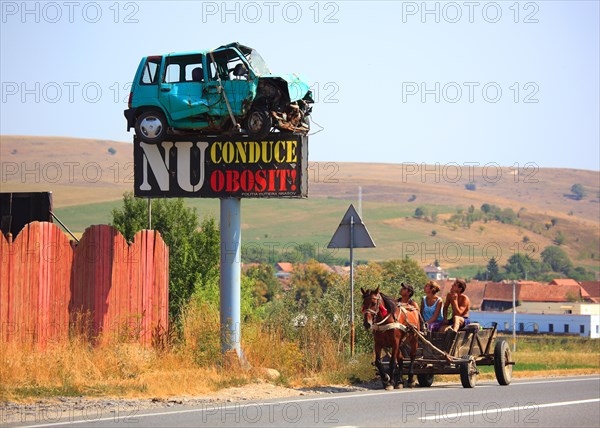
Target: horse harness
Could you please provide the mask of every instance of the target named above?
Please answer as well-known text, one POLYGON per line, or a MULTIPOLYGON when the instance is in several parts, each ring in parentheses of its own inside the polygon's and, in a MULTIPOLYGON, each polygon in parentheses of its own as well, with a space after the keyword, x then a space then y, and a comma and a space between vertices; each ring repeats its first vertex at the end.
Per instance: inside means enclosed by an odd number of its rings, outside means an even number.
MULTIPOLYGON (((394 329, 399 329, 405 333, 409 333, 411 331, 416 330, 416 326, 413 325, 409 322, 407 314, 408 311, 400 304, 398 306, 400 309, 401 313, 404 317, 407 325, 405 325, 395 320, 395 315, 394 318, 394 322, 386 324, 382 324, 393 314, 391 313, 389 314, 380 321, 372 325, 371 329, 376 332, 382 332, 394 329)), ((379 304, 378 306, 378 310, 374 311, 370 309, 364 310, 377 315, 379 311, 379 304)), ((380 299, 381 297, 377 298, 380 299)))

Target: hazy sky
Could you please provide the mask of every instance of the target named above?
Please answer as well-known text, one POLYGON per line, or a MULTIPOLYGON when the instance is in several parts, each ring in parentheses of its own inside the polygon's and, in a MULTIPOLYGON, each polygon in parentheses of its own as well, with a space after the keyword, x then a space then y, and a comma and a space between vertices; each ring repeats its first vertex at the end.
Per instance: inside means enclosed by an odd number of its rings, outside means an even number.
POLYGON ((258 50, 274 73, 300 72, 312 85, 316 100, 309 158, 314 161, 406 162, 427 163, 496 163, 507 166, 534 163, 540 166, 600 170, 599 1, 505 1, 411 2, 353 1, 309 2, 269 1, 246 2, 138 1, 131 2, 93 1, 22 2, 1 0, 0 66, 2 89, 0 133, 63 136, 131 141, 123 114, 131 82, 141 57, 152 54, 209 49, 235 40, 258 50))

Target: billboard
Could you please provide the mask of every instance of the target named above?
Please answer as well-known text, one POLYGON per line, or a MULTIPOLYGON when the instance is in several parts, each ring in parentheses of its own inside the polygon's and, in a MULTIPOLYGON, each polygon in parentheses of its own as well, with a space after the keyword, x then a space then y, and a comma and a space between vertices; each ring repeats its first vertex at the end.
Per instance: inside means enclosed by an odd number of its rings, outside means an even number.
POLYGON ((134 138, 134 196, 143 197, 264 198, 302 198, 308 195, 308 137, 296 134, 280 133, 271 133, 266 139, 258 140, 242 135, 211 137, 182 138, 155 144, 146 144, 134 138))
POLYGON ((7 192, 5 193, 0 193, 0 228, 3 234, 7 235, 10 231, 15 238, 26 224, 35 221, 52 222, 52 217, 51 213, 53 209, 52 196, 52 192, 7 192))

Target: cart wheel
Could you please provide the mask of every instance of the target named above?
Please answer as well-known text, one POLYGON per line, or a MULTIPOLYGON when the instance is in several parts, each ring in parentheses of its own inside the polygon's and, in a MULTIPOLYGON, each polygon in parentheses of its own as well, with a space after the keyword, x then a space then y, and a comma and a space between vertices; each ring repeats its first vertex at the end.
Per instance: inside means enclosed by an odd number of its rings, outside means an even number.
POLYGON ((496 378, 500 385, 508 385, 511 383, 513 366, 507 363, 511 361, 511 353, 510 348, 508 344, 505 340, 501 340, 496 343, 494 351, 494 366, 496 378))
POLYGON ((465 388, 473 388, 476 384, 478 371, 476 365, 474 358, 471 356, 465 356, 469 361, 460 365, 460 375, 462 386, 465 388))
POLYGON ((434 381, 434 374, 417 374, 417 379, 420 387, 431 387, 434 381))

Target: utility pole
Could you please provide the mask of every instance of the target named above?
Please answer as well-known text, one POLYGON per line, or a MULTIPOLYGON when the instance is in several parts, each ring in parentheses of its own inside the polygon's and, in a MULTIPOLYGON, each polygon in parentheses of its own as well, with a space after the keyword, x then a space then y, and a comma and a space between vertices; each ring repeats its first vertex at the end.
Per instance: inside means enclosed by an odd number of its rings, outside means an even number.
POLYGON ((513 329, 512 334, 513 348, 513 352, 516 352, 516 289, 516 283, 513 279, 512 284, 512 294, 513 316, 513 329))

